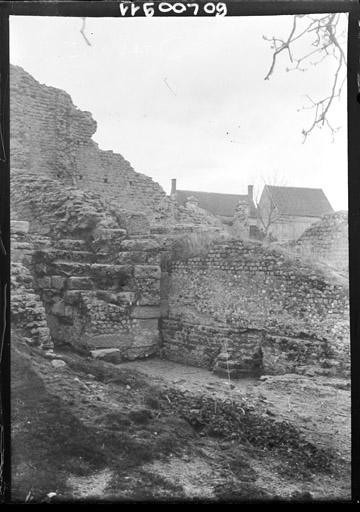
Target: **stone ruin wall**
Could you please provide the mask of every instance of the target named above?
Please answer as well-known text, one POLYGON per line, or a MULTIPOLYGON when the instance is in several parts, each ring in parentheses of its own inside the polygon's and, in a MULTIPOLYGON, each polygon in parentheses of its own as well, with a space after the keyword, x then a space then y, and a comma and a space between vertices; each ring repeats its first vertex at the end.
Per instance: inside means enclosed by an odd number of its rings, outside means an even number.
MULTIPOLYGON (((159 346, 158 319, 160 315, 160 248, 154 239, 147 238, 147 223, 144 230, 136 223, 136 231, 142 234, 130 234, 121 224, 122 216, 107 207, 96 194, 81 191, 74 187, 68 186, 59 187, 59 182, 42 175, 14 172, 12 176, 12 203, 17 215, 21 218, 31 219, 28 237, 31 242, 26 255, 26 271, 33 276, 33 287, 43 305, 52 339, 57 344, 68 344, 82 352, 111 357, 113 361, 143 357, 156 352, 159 346)), ((21 295, 22 291, 14 281, 14 292, 21 295)), ((15 318, 14 326, 19 325, 15 318)))
POLYGON ((267 373, 303 372, 312 367, 316 372, 349 374, 349 308, 347 282, 339 282, 306 265, 299 259, 295 261, 278 251, 265 248, 256 242, 229 241, 225 243, 215 244, 207 254, 172 263, 169 275, 169 301, 167 317, 162 319, 162 349, 166 358, 192 365, 213 368, 218 355, 226 348, 234 353, 234 359, 250 362, 260 347, 263 354, 263 365, 267 373))
POLYGON ((79 110, 74 105, 69 94, 53 87, 42 85, 20 67, 11 65, 10 69, 11 169, 24 169, 28 172, 38 172, 59 180, 66 185, 75 185, 82 189, 99 193, 105 199, 114 201, 125 209, 146 213, 153 219, 162 208, 167 207, 166 194, 159 185, 147 176, 137 173, 123 157, 110 151, 102 151, 91 138, 96 131, 97 125, 90 113, 79 110))
POLYGON ((318 260, 323 261, 339 270, 347 272, 349 261, 348 238, 348 215, 346 211, 340 211, 335 213, 324 216, 322 220, 311 226, 304 232, 294 244, 291 244, 291 249, 297 253, 307 257, 312 257, 318 260))

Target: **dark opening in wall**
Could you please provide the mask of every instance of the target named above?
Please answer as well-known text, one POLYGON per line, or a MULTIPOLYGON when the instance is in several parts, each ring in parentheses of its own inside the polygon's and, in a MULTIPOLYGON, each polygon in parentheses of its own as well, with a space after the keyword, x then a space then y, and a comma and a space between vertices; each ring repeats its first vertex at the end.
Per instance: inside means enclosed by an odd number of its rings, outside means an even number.
POLYGON ((131 181, 129 181, 129 185, 132 186, 133 182, 131 181))
POLYGON ((83 175, 79 175, 78 177, 80 181, 81 180, 83 179, 83 175))
POLYGON ((108 178, 104 178, 104 183, 108 183, 108 178))

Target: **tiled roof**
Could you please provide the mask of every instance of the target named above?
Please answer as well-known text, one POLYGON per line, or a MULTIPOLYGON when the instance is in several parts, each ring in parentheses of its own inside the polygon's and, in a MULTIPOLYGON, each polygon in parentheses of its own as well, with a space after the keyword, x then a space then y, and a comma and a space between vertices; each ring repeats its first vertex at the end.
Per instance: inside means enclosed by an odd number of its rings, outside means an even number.
MULTIPOLYGON (((198 199, 199 203, 199 207, 204 209, 215 215, 232 217, 234 214, 237 206, 239 202, 249 202, 248 195, 231 194, 204 192, 185 190, 176 190, 176 199, 179 204, 185 205, 187 198, 192 196, 198 199)), ((250 215, 255 216, 256 214, 256 210, 253 201, 250 201, 250 215)))
POLYGON ((321 217, 334 211, 322 189, 292 187, 280 186, 274 186, 266 185, 263 192, 264 193, 266 188, 274 204, 277 208, 280 214, 295 216, 300 216, 321 217))

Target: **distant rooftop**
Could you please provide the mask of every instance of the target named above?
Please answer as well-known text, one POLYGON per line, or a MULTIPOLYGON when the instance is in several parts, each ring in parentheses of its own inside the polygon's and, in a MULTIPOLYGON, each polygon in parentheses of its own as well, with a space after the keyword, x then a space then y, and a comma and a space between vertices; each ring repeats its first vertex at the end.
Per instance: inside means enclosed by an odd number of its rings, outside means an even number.
POLYGON ((223 217, 233 217, 237 206, 241 200, 241 202, 248 202, 250 207, 250 215, 255 216, 256 214, 256 210, 254 202, 248 194, 221 194, 217 192, 200 192, 196 190, 176 190, 176 199, 179 204, 184 206, 188 197, 195 197, 199 202, 199 207, 215 215, 219 215, 223 217))
POLYGON ((324 193, 322 189, 307 188, 265 185, 263 193, 267 190, 274 204, 277 208, 280 214, 296 216, 321 217, 334 211, 330 203, 324 193))

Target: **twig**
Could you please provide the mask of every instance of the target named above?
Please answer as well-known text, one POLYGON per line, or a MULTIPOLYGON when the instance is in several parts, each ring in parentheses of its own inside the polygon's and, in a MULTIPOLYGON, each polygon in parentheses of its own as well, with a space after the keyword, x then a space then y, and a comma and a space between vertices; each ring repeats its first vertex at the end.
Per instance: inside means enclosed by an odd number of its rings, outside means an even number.
POLYGON ((82 19, 82 26, 80 30, 80 32, 82 35, 84 39, 88 46, 91 46, 91 44, 87 37, 86 36, 85 31, 86 23, 86 19, 84 16, 82 19))

